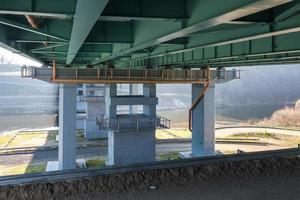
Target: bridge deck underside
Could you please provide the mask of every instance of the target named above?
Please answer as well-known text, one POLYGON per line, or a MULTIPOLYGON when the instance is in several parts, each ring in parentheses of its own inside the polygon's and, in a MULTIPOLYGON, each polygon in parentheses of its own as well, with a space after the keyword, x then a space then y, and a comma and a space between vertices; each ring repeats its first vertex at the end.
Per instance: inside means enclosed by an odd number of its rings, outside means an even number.
POLYGON ((300 44, 298 40, 300 36, 300 0, 245 0, 241 1, 231 0, 225 2, 214 0, 193 0, 189 1, 177 0, 111 0, 103 1, 102 4, 95 0, 86 5, 83 0, 66 0, 57 4, 50 0, 37 1, 2 0, 0 6, 0 46, 34 59, 46 65, 51 65, 52 60, 56 60, 58 66, 69 64, 73 67, 79 67, 89 65, 113 65, 117 67, 144 67, 149 66, 156 67, 165 66, 176 67, 209 65, 213 67, 222 66, 235 66, 265 64, 300 63, 300 44), (89 11, 89 15, 83 14, 89 11))

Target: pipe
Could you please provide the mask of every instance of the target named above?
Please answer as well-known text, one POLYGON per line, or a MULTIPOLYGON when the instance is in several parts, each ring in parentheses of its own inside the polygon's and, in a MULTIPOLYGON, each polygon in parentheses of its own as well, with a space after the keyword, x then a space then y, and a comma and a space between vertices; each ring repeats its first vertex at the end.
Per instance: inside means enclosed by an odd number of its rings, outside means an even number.
POLYGON ((28 22, 31 26, 33 28, 38 29, 39 27, 39 25, 34 17, 30 15, 25 15, 26 18, 28 22))
MULTIPOLYGON (((32 28, 37 29, 39 28, 39 24, 35 18, 33 16, 29 15, 25 15, 26 18, 28 22, 32 28)), ((44 44, 42 45, 47 46, 47 43, 45 42, 42 43, 44 44)))
POLYGON ((55 81, 56 79, 56 62, 57 61, 53 60, 52 69, 52 81, 55 81))
POLYGON ((210 70, 208 66, 207 71, 207 80, 205 84, 205 86, 198 96, 197 98, 192 104, 189 110, 189 130, 192 131, 192 113, 195 108, 203 98, 210 85, 210 70))

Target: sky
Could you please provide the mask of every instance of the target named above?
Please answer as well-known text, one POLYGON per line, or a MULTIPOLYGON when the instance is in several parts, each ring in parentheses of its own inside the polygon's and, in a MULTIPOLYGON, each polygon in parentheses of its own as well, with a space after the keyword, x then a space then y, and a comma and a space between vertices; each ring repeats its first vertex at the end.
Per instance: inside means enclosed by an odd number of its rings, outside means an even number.
POLYGON ((4 56, 5 61, 9 63, 19 65, 36 66, 41 66, 41 64, 25 57, 18 54, 12 53, 12 52, 0 47, 0 57, 4 56))

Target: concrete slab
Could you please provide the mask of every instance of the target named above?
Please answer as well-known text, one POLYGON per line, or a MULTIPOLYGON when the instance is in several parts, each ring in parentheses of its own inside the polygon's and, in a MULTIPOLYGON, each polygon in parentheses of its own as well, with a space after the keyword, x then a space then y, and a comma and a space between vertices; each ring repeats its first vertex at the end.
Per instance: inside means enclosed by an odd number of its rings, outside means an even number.
MULTIPOLYGON (((46 172, 53 171, 57 171, 59 170, 58 165, 58 161, 48 161, 47 164, 46 168, 46 172)), ((86 168, 85 159, 76 159, 76 164, 77 168, 86 168)))
POLYGON ((189 158, 202 157, 209 156, 222 155, 222 154, 219 150, 215 150, 215 153, 213 154, 206 152, 205 154, 205 152, 201 155, 196 155, 198 156, 194 155, 191 151, 182 152, 178 152, 180 153, 178 154, 180 158, 184 159, 185 158, 189 158))

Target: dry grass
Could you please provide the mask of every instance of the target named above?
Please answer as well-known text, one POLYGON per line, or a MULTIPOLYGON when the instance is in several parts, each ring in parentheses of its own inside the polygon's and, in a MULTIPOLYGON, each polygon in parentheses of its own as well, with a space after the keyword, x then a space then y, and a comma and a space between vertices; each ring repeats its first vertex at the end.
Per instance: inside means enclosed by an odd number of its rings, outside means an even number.
POLYGON ((28 133, 17 134, 16 136, 8 146, 9 147, 24 147, 37 146, 41 146, 45 145, 48 137, 48 135, 47 133, 39 132, 26 132, 28 133))
POLYGON ((287 107, 286 108, 275 111, 269 119, 267 118, 266 118, 258 123, 258 125, 268 126, 287 127, 300 127, 300 109, 299 109, 287 107))
POLYGON ((41 173, 45 171, 46 169, 46 163, 40 163, 38 164, 21 164, 14 166, 6 166, 0 165, 0 176, 16 175, 19 174, 38 173, 41 173))
POLYGON ((11 140, 14 136, 15 135, 11 134, 9 135, 4 135, 0 136, 0 148, 2 148, 6 147, 11 140))
POLYGON ((185 129, 167 129, 165 130, 157 130, 156 133, 156 139, 184 139, 191 138, 191 132, 189 130, 185 129))

